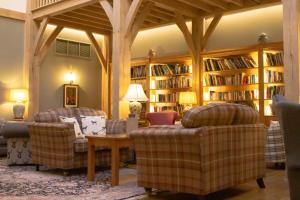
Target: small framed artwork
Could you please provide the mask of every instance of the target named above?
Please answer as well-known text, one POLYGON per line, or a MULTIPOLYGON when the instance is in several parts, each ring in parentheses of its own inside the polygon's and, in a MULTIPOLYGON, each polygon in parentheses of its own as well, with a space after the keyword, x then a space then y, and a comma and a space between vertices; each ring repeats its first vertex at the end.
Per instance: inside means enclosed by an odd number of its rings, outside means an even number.
POLYGON ((79 87, 78 85, 68 84, 64 84, 64 97, 63 101, 64 103, 64 107, 78 107, 79 100, 79 96, 78 93, 79 87))

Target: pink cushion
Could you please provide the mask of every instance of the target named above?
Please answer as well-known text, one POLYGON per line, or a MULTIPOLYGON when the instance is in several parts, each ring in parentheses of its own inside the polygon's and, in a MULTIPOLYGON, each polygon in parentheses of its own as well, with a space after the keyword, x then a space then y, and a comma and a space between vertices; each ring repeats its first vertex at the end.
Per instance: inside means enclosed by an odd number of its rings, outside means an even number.
POLYGON ((150 125, 174 125, 175 121, 177 117, 177 112, 157 112, 153 113, 148 113, 146 114, 146 118, 150 123, 150 125))

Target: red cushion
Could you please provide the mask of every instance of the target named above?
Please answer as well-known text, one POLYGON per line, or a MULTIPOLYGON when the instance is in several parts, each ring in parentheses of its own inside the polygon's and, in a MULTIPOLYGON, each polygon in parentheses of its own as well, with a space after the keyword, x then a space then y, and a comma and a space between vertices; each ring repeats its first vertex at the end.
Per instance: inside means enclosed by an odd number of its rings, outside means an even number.
POLYGON ((146 118, 150 123, 150 125, 174 125, 177 117, 177 112, 155 112, 153 113, 148 113, 146 114, 146 118))

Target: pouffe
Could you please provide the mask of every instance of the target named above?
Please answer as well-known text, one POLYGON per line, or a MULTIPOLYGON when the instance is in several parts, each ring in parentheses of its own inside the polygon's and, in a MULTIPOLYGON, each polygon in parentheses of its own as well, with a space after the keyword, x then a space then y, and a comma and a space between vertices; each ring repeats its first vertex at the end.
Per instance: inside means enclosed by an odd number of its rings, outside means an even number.
POLYGON ((2 132, 7 141, 7 164, 10 165, 17 165, 32 164, 31 153, 31 147, 29 137, 28 127, 25 123, 21 122, 9 122, 5 124, 5 125, 2 132))
POLYGON ((268 165, 282 165, 284 166, 286 160, 283 133, 281 129, 278 121, 271 121, 270 123, 270 127, 268 128, 267 135, 266 154, 266 161, 268 165))

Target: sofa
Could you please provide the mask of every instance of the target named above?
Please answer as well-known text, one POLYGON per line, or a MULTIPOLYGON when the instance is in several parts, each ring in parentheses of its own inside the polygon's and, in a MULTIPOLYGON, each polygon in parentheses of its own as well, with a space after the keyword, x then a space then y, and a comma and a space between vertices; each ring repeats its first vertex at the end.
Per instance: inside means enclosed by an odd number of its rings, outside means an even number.
POLYGON ((0 118, 0 156, 6 156, 7 154, 7 142, 5 138, 3 136, 3 128, 5 124, 6 123, 4 119, 0 118))
POLYGON ((146 119, 149 121, 150 125, 174 125, 176 119, 178 115, 178 113, 174 111, 166 111, 164 112, 154 112, 146 113, 146 119))
MULTIPOLYGON (((38 166, 43 165, 52 168, 56 168, 66 170, 77 168, 82 168, 87 166, 87 139, 76 139, 73 124, 61 123, 59 117, 76 117, 81 127, 80 115, 91 116, 106 116, 106 114, 102 111, 86 108, 58 108, 56 109, 50 109, 47 111, 38 113, 34 118, 34 122, 28 124, 32 151, 32 162, 38 166)), ((96 148, 95 162, 97 166, 109 166, 111 162, 111 150, 104 147, 96 148)), ((126 132, 126 120, 106 120, 106 134, 117 134, 126 132)), ((120 160, 123 162, 132 161, 133 157, 132 149, 124 148, 120 150, 120 160)))
POLYGON ((255 179, 261 188, 265 187, 263 180, 266 171, 265 156, 265 146, 266 130, 263 124, 258 124, 259 116, 257 111, 245 105, 233 104, 227 104, 211 104, 204 106, 193 108, 185 113, 182 120, 182 125, 172 125, 152 126, 131 132, 130 135, 134 140, 136 154, 137 170, 137 178, 138 186, 143 187, 149 192, 153 188, 165 191, 179 192, 196 194, 201 196, 241 184, 255 179))

